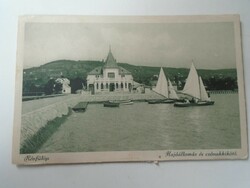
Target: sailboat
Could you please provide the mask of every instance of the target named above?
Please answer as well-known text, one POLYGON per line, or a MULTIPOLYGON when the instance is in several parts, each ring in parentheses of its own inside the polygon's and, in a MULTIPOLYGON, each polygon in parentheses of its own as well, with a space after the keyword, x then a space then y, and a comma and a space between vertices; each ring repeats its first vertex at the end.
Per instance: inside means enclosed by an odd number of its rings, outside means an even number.
POLYGON ((213 105, 214 103, 215 102, 210 100, 212 99, 209 98, 206 90, 201 77, 199 77, 196 69, 193 63, 192 63, 188 77, 185 85, 182 92, 185 96, 186 95, 193 98, 192 99, 190 102, 187 98, 184 102, 176 102, 174 105, 174 106, 179 107, 198 106, 202 106, 213 105))
POLYGON ((160 72, 156 86, 157 87, 153 90, 157 93, 165 97, 164 99, 154 100, 148 101, 149 104, 164 103, 174 103, 178 98, 178 97, 174 89, 170 80, 166 78, 166 77, 162 68, 161 67, 160 72))

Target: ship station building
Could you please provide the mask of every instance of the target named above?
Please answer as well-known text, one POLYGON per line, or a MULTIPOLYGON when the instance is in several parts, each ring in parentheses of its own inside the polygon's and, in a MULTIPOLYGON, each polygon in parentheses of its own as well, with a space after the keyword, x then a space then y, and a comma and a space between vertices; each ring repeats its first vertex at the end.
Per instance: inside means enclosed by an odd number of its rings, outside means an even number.
POLYGON ((134 83, 133 78, 131 73, 125 69, 119 66, 118 66, 117 62, 112 53, 110 47, 108 55, 105 61, 103 66, 96 67, 95 69, 88 73, 87 78, 87 88, 91 93, 92 94, 102 93, 119 92, 131 92, 133 88, 134 83))

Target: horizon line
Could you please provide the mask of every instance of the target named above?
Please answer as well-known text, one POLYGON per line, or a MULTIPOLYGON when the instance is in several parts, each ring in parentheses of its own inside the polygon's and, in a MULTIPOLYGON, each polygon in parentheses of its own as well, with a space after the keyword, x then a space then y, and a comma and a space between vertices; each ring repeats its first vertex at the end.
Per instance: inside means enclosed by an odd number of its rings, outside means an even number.
MULTIPOLYGON (((81 62, 86 62, 91 61, 98 62, 102 63, 104 59, 102 60, 90 60, 92 59, 84 60, 78 60, 62 59, 57 59, 59 60, 54 60, 37 66, 33 66, 25 67, 25 65, 23 66, 23 70, 26 69, 34 68, 38 68, 45 65, 50 63, 54 63, 60 61, 70 61, 79 62, 83 61, 81 62)), ((191 62, 189 67, 171 67, 158 65, 152 66, 154 65, 137 65, 129 63, 121 62, 116 62, 119 64, 126 64, 135 66, 140 67, 146 67, 161 68, 161 67, 165 68, 169 68, 184 69, 190 69, 192 62, 191 62)), ((197 68, 197 64, 198 65, 196 62, 195 66, 196 64, 196 69, 199 70, 217 70, 232 69, 236 69, 237 71, 237 67, 227 68, 197 68)))

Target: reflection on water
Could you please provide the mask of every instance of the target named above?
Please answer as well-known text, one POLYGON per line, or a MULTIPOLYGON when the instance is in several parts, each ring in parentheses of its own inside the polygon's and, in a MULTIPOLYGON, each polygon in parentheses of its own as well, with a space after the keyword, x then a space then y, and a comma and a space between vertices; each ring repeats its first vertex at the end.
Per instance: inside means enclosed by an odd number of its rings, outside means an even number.
POLYGON ((226 95, 212 95, 213 99, 216 101, 214 106, 179 108, 173 106, 173 104, 148 104, 143 102, 130 105, 125 105, 118 108, 106 108, 101 104, 90 104, 85 113, 73 113, 54 135, 46 142, 39 152, 65 152, 88 151, 110 151, 133 150, 165 150, 172 149, 176 150, 181 149, 219 149, 240 148, 240 132, 239 111, 238 94, 228 94, 226 95))

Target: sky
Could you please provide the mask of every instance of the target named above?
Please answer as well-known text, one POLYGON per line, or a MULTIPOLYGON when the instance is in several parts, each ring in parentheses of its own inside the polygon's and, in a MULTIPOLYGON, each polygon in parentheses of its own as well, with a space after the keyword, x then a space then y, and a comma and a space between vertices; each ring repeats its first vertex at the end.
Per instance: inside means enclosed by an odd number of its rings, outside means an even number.
POLYGON ((52 61, 64 59, 71 60, 100 60, 105 59, 111 45, 112 53, 118 62, 127 63, 135 65, 171 67, 182 68, 189 68, 193 60, 197 69, 213 69, 236 68, 233 22, 218 22, 216 23, 26 23, 25 28, 24 51, 24 68, 39 66, 52 61))

